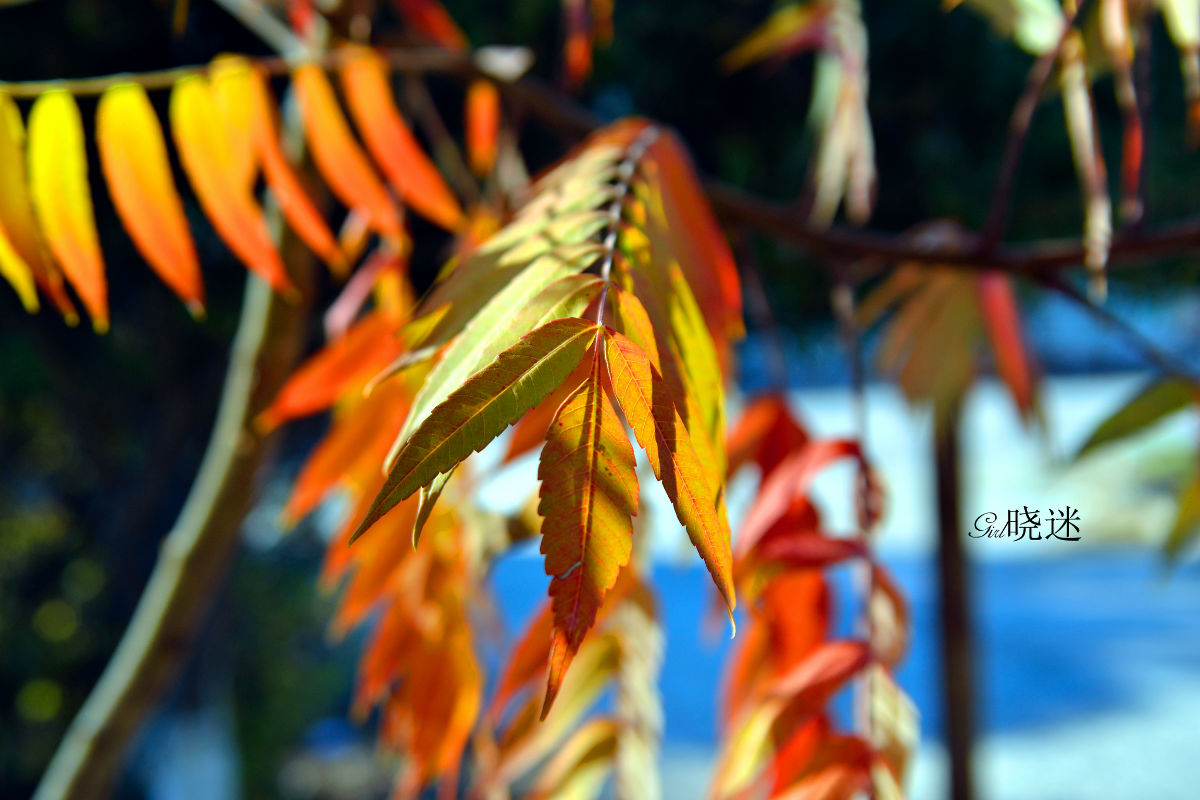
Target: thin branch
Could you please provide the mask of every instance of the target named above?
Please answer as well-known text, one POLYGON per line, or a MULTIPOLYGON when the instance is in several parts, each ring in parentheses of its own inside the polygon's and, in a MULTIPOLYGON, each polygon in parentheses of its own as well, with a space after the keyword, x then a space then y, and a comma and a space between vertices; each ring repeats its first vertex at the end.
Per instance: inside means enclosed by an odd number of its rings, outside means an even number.
POLYGON ((1061 33, 1055 46, 1039 57, 1028 76, 1025 88, 1014 107, 1009 124, 1009 137, 998 177, 993 192, 987 221, 980 239, 980 248, 986 251, 996 245, 1004 234, 1016 175, 1040 96, 1070 34, 1079 9, 1084 3, 1080 3, 1066 15, 1061 33))
POLYGON ((296 36, 292 29, 270 11, 258 0, 213 0, 219 5, 277 52, 287 57, 296 58, 304 58, 313 54, 311 47, 296 36))
MULTIPOLYGON (((35 794, 35 800, 81 800, 105 796, 120 766, 127 744, 169 686, 203 623, 211 598, 239 538, 241 522, 255 492, 254 474, 267 453, 267 440, 255 433, 251 422, 275 394, 298 356, 306 308, 282 299, 259 279, 250 275, 218 414, 205 457, 177 522, 164 541, 158 561, 119 646, 59 746, 35 794)), ((295 257, 288 261, 297 282, 304 279, 295 268, 306 261, 295 257)))
POLYGON ((1085 309, 1090 314, 1110 327, 1120 335, 1149 362, 1169 376, 1180 378, 1189 382, 1200 384, 1200 378, 1190 366, 1153 342, 1107 308, 1090 301, 1087 296, 1065 281, 1062 276, 1052 275, 1040 277, 1039 282, 1046 287, 1063 295, 1085 309))
MULTIPOLYGON (((255 475, 269 453, 272 437, 259 434, 253 421, 272 400, 300 357, 308 303, 282 297, 256 276, 248 274, 245 295, 216 419, 202 463, 176 523, 163 541, 155 567, 113 656, 61 741, 34 795, 34 800, 86 800, 107 796, 121 767, 128 744, 169 687, 194 645, 220 580, 226 572, 240 535, 242 521, 256 493, 255 475)), ((307 298, 313 279, 315 258, 285 226, 277 204, 268 203, 269 224, 293 279, 307 298)), ((298 118, 291 118, 284 134, 298 133, 298 118)))
MULTIPOLYGON (((97 96, 113 86, 124 83, 136 83, 149 90, 169 89, 181 78, 209 72, 210 64, 198 64, 138 73, 121 73, 85 78, 14 82, 0 81, 0 90, 15 98, 35 98, 50 90, 65 90, 77 96, 97 96)), ((400 73, 481 74, 469 55, 454 53, 438 48, 427 47, 384 50, 378 51, 393 69, 400 73)), ((336 69, 355 54, 352 49, 339 49, 317 54, 299 50, 286 57, 272 56, 248 59, 271 76, 288 75, 298 64, 316 64, 327 69, 336 69)))
POLYGON ((439 167, 448 175, 459 194, 472 203, 478 202, 480 195, 479 187, 459 148, 441 116, 424 80, 417 74, 407 76, 404 84, 406 97, 414 115, 433 146, 433 156, 439 167))
MULTIPOLYGON (((867 263, 873 269, 889 269, 901 263, 992 270, 1025 275, 1081 266, 1086 255, 1080 239, 1053 239, 981 250, 976 243, 933 249, 918 246, 907 233, 874 232, 810 226, 792 207, 759 198, 733 186, 709 178, 704 185, 714 209, 726 224, 749 228, 819 256, 831 264, 841 260, 867 263)), ((512 103, 571 138, 580 138, 600 127, 604 122, 556 90, 534 79, 496 83, 512 103)), ((1133 228, 1113 239, 1108 268, 1127 266, 1159 256, 1200 250, 1200 215, 1145 232, 1133 228)), ((180 77, 205 72, 209 67, 202 65, 146 73, 113 75, 77 80, 0 83, 0 90, 14 97, 31 98, 51 89, 66 89, 78 95, 95 95, 120 82, 136 82, 150 89, 170 88, 180 77)), ((469 81, 487 74, 468 56, 434 48, 380 50, 393 69, 410 74, 445 74, 469 81)), ((264 58, 255 61, 271 75, 288 74, 296 63, 284 58, 264 58)), ((334 69, 348 57, 345 51, 334 51, 306 61, 334 69)))

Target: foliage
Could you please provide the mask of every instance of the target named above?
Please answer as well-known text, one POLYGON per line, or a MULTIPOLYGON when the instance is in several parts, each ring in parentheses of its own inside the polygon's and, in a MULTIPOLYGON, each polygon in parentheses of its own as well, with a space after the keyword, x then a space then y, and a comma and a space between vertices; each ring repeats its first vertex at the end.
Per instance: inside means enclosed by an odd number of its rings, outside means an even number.
MULTIPOLYGON (((461 29, 436 0, 395 0, 408 34, 462 60, 464 160, 438 117, 422 121, 432 158, 393 98, 392 52, 340 39, 329 52, 287 62, 223 55, 204 67, 105 81, 94 116, 102 182, 133 245, 194 316, 204 314, 206 296, 196 241, 174 178, 173 153, 212 229, 248 270, 287 298, 300 294, 267 224, 273 210, 345 286, 326 319, 328 343, 294 375, 259 421, 262 431, 327 410, 334 420, 295 481, 284 515, 293 523, 336 494, 347 503, 321 573, 325 586, 341 588, 332 631, 372 628, 355 692, 356 713, 378 712, 380 741, 402 754, 395 794, 412 798, 434 782, 450 797, 469 763, 472 793, 489 797, 523 784, 533 797, 595 797, 610 773, 622 797, 657 797, 652 765, 663 721, 654 688, 661 651, 640 491, 656 480, 708 570, 732 624, 739 594, 746 617, 726 688, 724 737, 713 797, 899 797, 915 739, 915 712, 891 676, 909 639, 904 599, 870 547, 882 500, 879 481, 858 441, 814 439, 775 393, 754 399, 726 439, 725 392, 742 329, 742 284, 729 247, 680 138, 658 123, 631 117, 603 127, 533 181, 525 181, 512 110, 503 101, 516 75, 479 66, 461 29), (550 584, 548 601, 514 649, 490 695, 480 650, 488 570, 513 544, 539 536, 550 584), (476 509, 470 456, 513 427, 506 462, 539 449, 539 489, 521 514, 503 520, 476 509), (816 473, 840 458, 857 463, 858 529, 846 535, 826 531, 807 490, 816 473), (858 562, 869 578, 857 637, 832 639, 827 566, 858 562), (409 263, 413 245, 411 213, 453 236, 452 255, 429 291, 417 298, 409 263), (733 546, 725 499, 727 479, 753 462, 761 476, 757 498, 733 546), (275 93, 285 78, 318 187, 285 134, 275 93), (828 708, 834 695, 856 680, 865 710, 845 731, 828 708), (146 88, 170 83, 166 133, 146 88), (348 211, 336 234, 322 206, 325 190, 348 211), (655 480, 637 476, 635 440, 655 480)), ((1000 184, 986 230, 978 237, 951 223, 926 226, 903 239, 916 256, 896 259, 848 326, 868 325, 892 309, 880 358, 913 401, 956 407, 978 370, 984 341, 1024 417, 1038 419, 1037 370, 1024 345, 1011 277, 966 262, 992 253, 1005 229, 1010 186, 1000 184)), ((30 312, 45 298, 73 325, 81 304, 99 333, 109 329, 109 280, 93 203, 84 117, 70 84, 40 90, 27 115, 0 89, 0 271, 30 312)), ((1132 63, 1152 5, 1112 1, 1085 10, 1039 2, 973 3, 1037 62, 1028 111, 1056 80, 1083 221, 1081 254, 1101 298, 1115 225, 1091 81, 1111 70, 1124 122, 1120 171, 1122 220, 1135 226, 1142 218, 1142 129, 1132 63)), ((841 211, 851 225, 865 224, 876 202, 876 139, 869 113, 867 29, 857 0, 816 0, 782 6, 721 60, 726 71, 815 52, 808 123, 815 145, 795 224, 817 242, 841 211)), ((566 0, 563 83, 578 88, 593 71, 593 48, 612 38, 613 8, 607 0, 566 0)), ((1191 382, 1176 379, 1154 387, 1099 430, 1089 448, 1132 432, 1193 401, 1191 382)), ((1194 136, 1200 107, 1199 16, 1192 3, 1156 4, 1179 51, 1194 136)), ((290 2, 286 11, 297 42, 320 42, 327 21, 312 2, 290 2)), ((1172 549, 1191 537, 1199 505, 1194 484, 1184 488, 1172 549)))

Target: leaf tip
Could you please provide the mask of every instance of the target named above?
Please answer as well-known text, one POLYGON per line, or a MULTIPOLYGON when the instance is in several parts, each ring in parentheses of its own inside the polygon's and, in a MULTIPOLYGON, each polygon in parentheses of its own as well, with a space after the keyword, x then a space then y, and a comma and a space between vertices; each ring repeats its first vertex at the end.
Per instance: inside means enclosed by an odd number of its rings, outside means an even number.
POLYGON ((184 301, 188 312, 196 322, 202 322, 206 320, 207 316, 205 307, 202 301, 194 299, 184 301))

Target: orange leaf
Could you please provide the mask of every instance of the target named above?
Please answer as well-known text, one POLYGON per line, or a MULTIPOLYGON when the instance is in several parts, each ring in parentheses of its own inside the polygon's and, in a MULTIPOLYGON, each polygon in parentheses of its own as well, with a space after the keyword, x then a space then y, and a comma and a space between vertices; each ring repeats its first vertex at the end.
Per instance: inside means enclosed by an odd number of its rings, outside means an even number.
POLYGON ((807 433, 792 415, 785 396, 773 393, 758 397, 747 405, 737 423, 729 433, 727 444, 728 458, 728 473, 731 477, 745 464, 750 461, 757 463, 763 476, 770 474, 787 456, 804 446, 808 441, 807 433))
POLYGON ((739 556, 749 552, 778 519, 786 513, 794 498, 804 498, 814 477, 831 462, 846 457, 859 457, 861 452, 857 442, 849 440, 830 439, 813 441, 787 458, 764 480, 754 505, 748 513, 740 531, 738 545, 739 556))
POLYGON ((410 396, 407 388, 402 382, 394 381, 383 384, 374 392, 343 414, 308 457, 295 481, 283 514, 287 523, 295 522, 308 513, 339 483, 357 481, 360 486, 372 485, 383 461, 408 412, 410 396))
POLYGON ((664 131, 650 145, 646 156, 659 170, 662 197, 667 218, 670 222, 669 233, 682 270, 708 323, 724 369, 728 368, 729 355, 727 341, 744 335, 740 278, 727 240, 713 212, 686 151, 677 137, 664 131))
POLYGON ((374 312, 349 329, 343 337, 329 344, 301 365, 287 381, 270 407, 261 413, 256 422, 265 429, 271 429, 284 422, 326 409, 344 393, 361 388, 376 374, 399 355, 404 347, 395 334, 395 325, 384 313, 374 312))
POLYGON ((540 674, 546 668, 554 627, 553 606, 548 602, 529 623, 525 633, 515 646, 493 696, 488 713, 494 723, 499 720, 509 699, 540 674))
POLYGON ((710 572, 731 616, 736 603, 732 577, 729 524, 723 513, 718 513, 718 499, 714 497, 691 439, 666 384, 643 350, 622 334, 608 329, 605 338, 605 352, 615 397, 643 449, 656 476, 662 483, 679 519, 710 572))
POLYGON ((456 231, 465 224, 465 217, 457 199, 418 142, 396 108, 388 83, 387 65, 379 55, 365 48, 355 48, 355 55, 344 64, 340 74, 342 87, 355 123, 375 161, 381 166, 391 184, 409 207, 447 230, 456 231))
POLYGON ((826 703, 828 698, 869 662, 870 652, 866 643, 855 641, 835 641, 824 644, 774 681, 769 688, 770 694, 789 700, 794 706, 815 711, 826 703))
POLYGON ((634 455, 621 422, 604 387, 600 349, 594 351, 589 378, 563 403, 548 433, 539 468, 541 486, 538 512, 543 518, 541 551, 546 557, 545 570, 552 578, 549 590, 554 610, 554 635, 546 695, 541 714, 544 720, 560 687, 562 678, 588 630, 592 627, 605 593, 615 584, 619 571, 629 560, 632 548, 632 516, 637 514, 638 492, 634 455))
POLYGON ((501 112, 499 91, 495 85, 487 80, 480 79, 472 82, 468 89, 465 108, 467 149, 471 168, 478 175, 483 176, 490 173, 495 163, 497 154, 501 112))
POLYGON ((459 51, 466 49, 468 43, 465 36, 440 2, 436 0, 393 0, 405 22, 424 37, 448 50, 459 51))
POLYGON ((261 209, 251 193, 230 143, 230 132, 225 128, 208 81, 199 75, 189 75, 176 82, 170 98, 169 114, 173 135, 185 171, 201 205, 217 232, 243 264, 277 290, 283 292, 295 292, 266 224, 261 209))
POLYGON ((395 207, 386 189, 353 136, 326 75, 322 68, 312 63, 297 68, 293 73, 293 81, 304 121, 307 140, 310 146, 315 164, 332 191, 347 208, 362 210, 373 229, 385 237, 398 240, 403 237, 402 226, 395 207))
POLYGON ((102 165, 112 199, 123 224, 141 253, 169 287, 185 302, 193 315, 203 314, 204 291, 198 258, 172 174, 161 126, 144 88, 134 82, 112 86, 101 96, 96 114, 97 138, 102 165))
POLYGON ((250 159, 249 166, 239 167, 249 172, 248 183, 253 181, 254 170, 260 165, 267 183, 289 225, 311 250, 319 256, 336 275, 345 274, 348 265, 322 213, 315 204, 296 171, 283 152, 275 112, 275 103, 263 74, 246 59, 238 56, 222 56, 214 60, 209 71, 215 97, 234 139, 242 136, 250 151, 247 156, 239 149, 235 156, 236 160, 250 159))
POLYGON ((1022 341, 1019 312, 1009 279, 1003 273, 985 272, 978 276, 978 294, 982 318, 995 357, 997 372, 1008 387, 1023 417, 1030 419, 1035 412, 1036 398, 1036 379, 1030 358, 1022 341))
POLYGON ((564 12, 566 32, 566 39, 564 47, 564 58, 567 84, 576 88, 590 75, 592 68, 592 38, 590 28, 590 16, 587 0, 566 0, 564 4, 564 12))
POLYGON ((73 96, 64 90, 52 90, 40 96, 34 104, 29 121, 29 180, 34 209, 52 252, 91 315, 97 333, 108 329, 107 286, 91 202, 87 171, 87 161, 81 117, 73 96))

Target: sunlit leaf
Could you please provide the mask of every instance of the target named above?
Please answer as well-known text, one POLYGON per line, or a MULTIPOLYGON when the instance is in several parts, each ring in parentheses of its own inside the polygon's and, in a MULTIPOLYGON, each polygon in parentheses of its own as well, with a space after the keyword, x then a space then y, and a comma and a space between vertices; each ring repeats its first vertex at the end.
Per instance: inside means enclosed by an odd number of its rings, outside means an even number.
POLYGON ((458 230, 466 221, 458 201, 401 116, 392 98, 386 64, 378 54, 366 49, 355 49, 354 56, 345 62, 340 73, 342 87, 355 123, 373 157, 387 175, 389 181, 408 206, 431 221, 449 230, 458 230))
POLYGON ((108 329, 108 301, 104 262, 100 250, 91 201, 82 120, 73 96, 68 91, 55 89, 40 95, 30 112, 28 149, 30 192, 37 217, 50 248, 67 278, 87 309, 98 333, 108 329))
POLYGON ((384 487, 359 528, 360 535, 400 500, 411 495, 438 475, 449 471, 473 452, 483 447, 553 390, 573 371, 598 330, 596 325, 577 318, 554 320, 528 334, 464 383, 433 411, 408 439, 395 458, 384 487))
POLYGON ((329 188, 347 208, 360 209, 374 230, 386 237, 399 240, 403 235, 400 219, 384 185, 354 138, 326 74, 320 66, 309 64, 294 69, 292 78, 304 121, 306 137, 312 152, 313 160, 329 188))
POLYGON ((243 264, 277 290, 287 292, 294 290, 263 217, 262 210, 246 185, 241 165, 230 144, 230 133, 224 126, 207 79, 198 75, 189 75, 176 82, 171 94, 169 114, 173 136, 185 171, 201 205, 217 232, 243 264))
POLYGON ((545 569, 552 579, 549 590, 554 611, 554 634, 546 696, 541 715, 545 718, 561 685, 561 681, 587 631, 592 627, 604 595, 615 584, 619 571, 629 560, 632 549, 632 518, 638 511, 638 489, 633 451, 604 384, 604 357, 597 347, 588 379, 562 404, 549 430, 539 466, 541 485, 538 513, 543 517, 541 552, 546 556, 545 569))
POLYGON ((718 498, 714 497, 687 430, 661 376, 642 349, 620 333, 609 331, 605 337, 605 352, 615 397, 657 477, 662 483, 679 519, 708 569, 731 614, 735 605, 730 548, 730 530, 724 514, 718 512, 718 498))
POLYGON ((223 56, 215 59, 210 68, 210 78, 217 104, 231 130, 244 126, 251 153, 235 153, 235 159, 251 158, 250 174, 260 166, 272 194, 279 204, 280 210, 289 225, 311 250, 315 253, 338 275, 347 270, 346 260, 324 218, 296 171, 283 152, 274 107, 275 103, 264 75, 245 58, 234 56, 223 56))
POLYGON ((144 88, 134 83, 125 83, 109 88, 100 99, 96 114, 96 135, 105 178, 116 209, 126 229, 148 263, 195 314, 203 313, 204 293, 198 257, 175 185, 160 124, 144 88))

